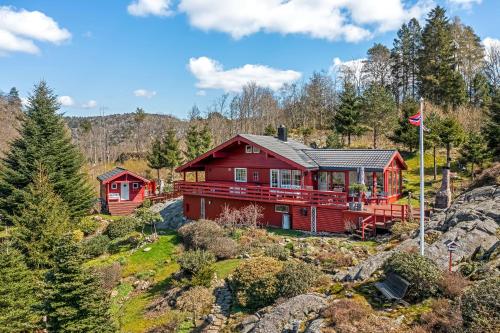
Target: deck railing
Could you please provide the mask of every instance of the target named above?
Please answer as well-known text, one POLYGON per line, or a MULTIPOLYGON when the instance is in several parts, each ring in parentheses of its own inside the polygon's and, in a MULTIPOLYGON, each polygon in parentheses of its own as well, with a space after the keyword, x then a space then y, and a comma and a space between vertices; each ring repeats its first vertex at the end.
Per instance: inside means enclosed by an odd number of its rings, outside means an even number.
POLYGON ((265 202, 278 203, 290 203, 321 206, 327 206, 346 207, 347 203, 347 193, 343 192, 323 191, 299 189, 274 188, 263 186, 255 186, 236 183, 198 182, 193 182, 179 181, 174 184, 175 191, 183 194, 204 196, 265 202))

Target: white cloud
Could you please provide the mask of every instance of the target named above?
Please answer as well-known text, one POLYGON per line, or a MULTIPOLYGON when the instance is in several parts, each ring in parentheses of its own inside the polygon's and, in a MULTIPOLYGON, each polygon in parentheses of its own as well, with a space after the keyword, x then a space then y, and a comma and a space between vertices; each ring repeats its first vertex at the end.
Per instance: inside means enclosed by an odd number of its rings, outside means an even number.
POLYGON ((59 96, 58 99, 58 101, 61 105, 67 107, 76 105, 74 99, 70 96, 59 96))
POLYGON ((68 30, 59 27, 58 23, 43 13, 38 11, 28 11, 24 9, 17 10, 13 7, 7 6, 0 6, 0 53, 21 52, 34 54, 39 53, 39 49, 33 42, 38 41, 47 42, 55 44, 59 44, 69 39, 72 36, 68 30))
POLYGON ((150 15, 157 16, 169 16, 174 13, 170 10, 170 6, 171 0, 135 0, 127 6, 128 13, 134 16, 138 16, 145 17, 150 15))
POLYGON ((91 109, 97 107, 97 101, 93 100, 89 100, 89 101, 83 104, 82 103, 82 108, 87 109, 91 109))
POLYGON ((144 89, 138 89, 133 92, 136 97, 142 97, 150 99, 150 98, 154 97, 157 93, 156 91, 151 91, 144 89))
POLYGON ((496 47, 500 47, 500 39, 498 39, 490 37, 486 37, 482 42, 486 49, 487 48, 496 47))
POLYGON ((201 96, 206 96, 206 94, 207 94, 205 90, 198 90, 196 93, 196 95, 201 96))
POLYGON ((397 28, 404 22, 413 17, 420 18, 430 8, 431 0, 418 0, 407 5, 401 0, 368 1, 360 0, 317 0, 313 1, 299 0, 192 0, 181 0, 178 7, 179 11, 186 13, 192 26, 207 31, 217 31, 226 33, 237 39, 262 31, 271 33, 292 34, 301 34, 316 38, 331 40, 343 39, 349 42, 355 42, 366 39, 372 36, 374 32, 381 32, 397 28))
POLYGON ((20 97, 22 106, 24 107, 28 107, 29 105, 29 99, 26 97, 20 97))
POLYGON ((453 4, 465 9, 469 9, 475 4, 481 4, 482 0, 448 0, 449 3, 453 4))
POLYGON ((293 70, 280 70, 261 65, 248 64, 234 69, 224 70, 222 65, 216 61, 206 57, 201 57, 197 58, 190 58, 188 67, 191 72, 198 80, 196 86, 201 89, 222 89, 226 91, 236 92, 241 91, 242 87, 250 82, 255 82, 258 86, 270 88, 273 90, 279 89, 283 84, 292 82, 297 80, 301 77, 301 73, 293 70))

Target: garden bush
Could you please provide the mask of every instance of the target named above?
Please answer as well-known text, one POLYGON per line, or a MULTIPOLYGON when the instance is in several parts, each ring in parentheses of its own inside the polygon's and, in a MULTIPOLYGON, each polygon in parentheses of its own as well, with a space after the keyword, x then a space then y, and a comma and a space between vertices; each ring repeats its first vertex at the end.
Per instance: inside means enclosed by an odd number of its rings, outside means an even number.
POLYGON ((460 272, 445 272, 442 276, 438 283, 439 288, 444 296, 451 299, 455 299, 461 296, 466 288, 471 282, 464 277, 460 272))
POLYGON ((124 217, 117 220, 111 222, 108 226, 106 230, 106 234, 108 235, 110 239, 115 239, 119 238, 124 237, 132 232, 136 230, 140 223, 136 218, 132 217, 124 217))
POLYGON ((406 298, 412 301, 418 301, 437 294, 438 290, 438 284, 441 278, 441 272, 438 267, 433 261, 414 252, 396 252, 389 258, 384 267, 384 270, 386 274, 393 272, 399 275, 408 281, 409 285, 405 299, 406 298))
POLYGON ((420 225, 417 223, 406 221, 400 221, 395 223, 394 224, 391 228, 391 233, 394 238, 401 240, 405 240, 411 238, 420 225))
POLYGON ((189 250, 181 254, 177 260, 182 269, 189 274, 193 275, 210 266, 215 262, 215 257, 213 253, 207 251, 199 250, 189 250))
POLYGON ((290 254, 288 249, 278 244, 273 244, 271 245, 266 247, 265 250, 265 255, 269 257, 272 257, 281 261, 285 261, 288 259, 289 255, 290 254))
POLYGON ((462 297, 462 315, 465 327, 468 332, 500 332, 500 301, 500 277, 494 277, 482 281, 465 291, 462 297))
POLYGON ((217 239, 224 236, 224 232, 222 228, 216 223, 212 221, 206 220, 199 220, 199 221, 186 224, 177 230, 178 231, 183 240, 184 244, 189 248, 194 249, 201 249, 206 250, 210 244, 214 243, 217 239))
POLYGON ((112 254, 118 253, 122 251, 131 249, 136 247, 140 245, 142 238, 143 240, 143 235, 136 231, 134 231, 122 237, 111 240, 109 245, 108 252, 112 254))
POLYGON ((108 236, 104 235, 98 235, 88 239, 83 242, 83 251, 84 255, 88 258, 94 258, 99 256, 107 252, 110 244, 110 240, 108 236))
POLYGON ((97 267, 95 270, 97 275, 100 279, 102 287, 106 290, 110 291, 117 286, 121 278, 122 268, 119 262, 113 262, 112 264, 105 266, 97 267))
POLYGON ((452 303, 446 299, 441 298, 433 301, 431 305, 431 311, 422 314, 420 319, 421 323, 420 327, 426 332, 447 333, 457 333, 462 331, 462 319, 458 305, 452 303))
POLYGON ((83 217, 80 221, 77 226, 78 229, 82 231, 85 235, 86 236, 94 234, 100 226, 100 222, 93 217, 91 216, 86 216, 88 217, 83 217))
POLYGON ((279 283, 280 296, 289 297, 293 297, 307 292, 317 284, 323 274, 321 272, 316 266, 302 262, 292 261, 284 262, 283 269, 278 274, 277 276, 279 283))
POLYGON ((250 310, 254 310, 272 304, 278 296, 279 290, 279 283, 277 275, 281 270, 282 264, 274 258, 264 257, 259 257, 246 260, 237 267, 233 275, 232 285, 236 295, 236 299, 239 305, 250 310))
POLYGON ((214 239, 214 241, 207 245, 207 250, 211 252, 219 259, 225 259, 234 258, 238 252, 238 244, 234 240, 227 237, 221 237, 214 239))
POLYGON ((201 316, 209 313, 211 306, 215 300, 211 289, 199 286, 190 289, 182 294, 177 300, 176 305, 179 309, 187 312, 191 313, 193 323, 196 327, 196 320, 201 316))
POLYGON ((195 273, 194 273, 191 279, 188 284, 190 286, 197 286, 210 287, 215 274, 215 270, 213 266, 212 265, 204 267, 195 273))

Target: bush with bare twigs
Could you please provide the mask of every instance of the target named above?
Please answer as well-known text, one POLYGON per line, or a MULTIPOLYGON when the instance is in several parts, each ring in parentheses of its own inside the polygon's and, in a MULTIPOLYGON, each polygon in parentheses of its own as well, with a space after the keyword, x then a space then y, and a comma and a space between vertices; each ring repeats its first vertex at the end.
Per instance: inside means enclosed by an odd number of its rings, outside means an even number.
POLYGON ((468 332, 499 332, 500 326, 500 318, 498 314, 500 313, 500 277, 493 277, 486 280, 482 281, 465 291, 465 292, 461 299, 462 307, 462 315, 465 327, 468 332))
POLYGON ((470 281, 464 277, 463 277, 461 273, 457 272, 445 272, 442 276, 438 283, 439 288, 443 294, 445 296, 451 299, 455 299, 459 297, 463 294, 465 289, 470 285, 470 281))
POLYGON ((456 304, 452 304, 449 300, 440 298, 433 301, 431 305, 431 311, 422 314, 420 320, 422 323, 418 326, 426 332, 441 333, 457 333, 462 331, 462 319, 459 306, 456 304))
POLYGON ((201 316, 209 312, 212 304, 215 300, 211 289, 199 286, 196 286, 183 293, 177 300, 176 304, 178 308, 184 311, 191 313, 193 323, 196 327, 196 320, 201 316))
POLYGON ((237 228, 245 227, 254 228, 258 226, 262 221, 264 208, 256 204, 251 204, 240 209, 231 208, 227 205, 223 208, 222 212, 219 216, 216 221, 220 224, 225 226, 233 230, 237 228))

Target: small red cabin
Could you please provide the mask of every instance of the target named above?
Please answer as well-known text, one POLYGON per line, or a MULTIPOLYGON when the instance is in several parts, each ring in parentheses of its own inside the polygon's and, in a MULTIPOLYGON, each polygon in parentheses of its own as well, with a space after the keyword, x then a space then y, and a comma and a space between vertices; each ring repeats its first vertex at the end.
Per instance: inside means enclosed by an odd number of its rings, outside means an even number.
POLYGON ((125 169, 120 167, 117 167, 112 170, 105 173, 97 177, 100 184, 100 194, 102 207, 102 211, 114 215, 127 215, 132 213, 134 209, 141 205, 145 198, 154 192, 155 183, 147 179, 125 169))
POLYGON ((357 149, 314 149, 287 138, 286 129, 280 128, 277 137, 243 134, 238 135, 210 151, 179 167, 176 171, 184 174, 184 180, 176 182, 175 189, 184 195, 184 215, 189 219, 217 219, 226 205, 238 208, 255 202, 264 208, 263 224, 279 227, 310 231, 343 232, 354 224, 363 229, 389 228, 388 223, 396 218, 404 219, 408 211, 406 206, 394 204, 402 196, 402 171, 407 168, 402 156, 395 150, 357 149), (365 184, 367 189, 362 200, 365 205, 361 210, 353 202, 358 200, 350 188, 360 181, 365 184), (195 182, 187 181, 186 172, 194 173, 195 182))

